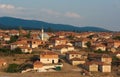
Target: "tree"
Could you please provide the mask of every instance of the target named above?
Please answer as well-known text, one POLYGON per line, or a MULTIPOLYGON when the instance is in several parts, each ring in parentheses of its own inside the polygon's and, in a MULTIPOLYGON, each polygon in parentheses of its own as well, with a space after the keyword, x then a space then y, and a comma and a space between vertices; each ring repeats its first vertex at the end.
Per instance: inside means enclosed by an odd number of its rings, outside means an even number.
POLYGON ((117 36, 112 39, 119 40, 120 40, 120 36, 117 36))
POLYGON ((18 36, 16 34, 15 36, 11 36, 10 39, 11 40, 7 43, 12 43, 17 41, 18 40, 18 36))
POLYGON ((11 52, 15 54, 22 54, 22 52, 21 48, 18 47, 13 50, 11 52))
POLYGON ((86 45, 89 49, 91 46, 91 42, 89 40, 86 44, 86 45))
POLYGON ((91 35, 86 38, 92 39, 94 35, 91 35))
POLYGON ((30 30, 26 36, 25 34, 25 37, 30 38, 31 34, 31 32, 30 30))

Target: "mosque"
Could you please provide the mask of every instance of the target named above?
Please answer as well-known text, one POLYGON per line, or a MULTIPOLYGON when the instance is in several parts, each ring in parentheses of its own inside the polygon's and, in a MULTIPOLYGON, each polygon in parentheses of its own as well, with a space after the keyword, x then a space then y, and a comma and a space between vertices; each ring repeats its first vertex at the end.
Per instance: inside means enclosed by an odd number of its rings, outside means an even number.
POLYGON ((50 36, 46 33, 45 34, 43 27, 41 30, 41 34, 40 32, 39 37, 42 41, 47 41, 48 40, 50 36))

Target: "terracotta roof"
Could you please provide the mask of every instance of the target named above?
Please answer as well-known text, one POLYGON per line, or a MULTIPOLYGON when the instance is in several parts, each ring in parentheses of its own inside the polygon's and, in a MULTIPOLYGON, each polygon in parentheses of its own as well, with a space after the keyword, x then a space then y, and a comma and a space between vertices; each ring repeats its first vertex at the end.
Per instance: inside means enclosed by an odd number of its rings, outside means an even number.
POLYGON ((40 59, 43 58, 58 58, 58 54, 54 52, 50 51, 44 51, 46 52, 42 52, 40 55, 40 59))
POLYGON ((95 64, 98 65, 102 65, 103 63, 104 62, 93 61, 89 61, 91 62, 87 62, 83 65, 91 65, 95 64))
POLYGON ((40 54, 41 55, 58 55, 58 54, 52 51, 45 51, 40 54))
POLYGON ((70 51, 65 54, 82 54, 80 52, 74 51, 70 51))
POLYGON ((58 45, 52 48, 54 49, 58 49, 71 47, 73 46, 65 45, 58 45))
POLYGON ((111 58, 110 55, 106 54, 104 54, 100 57, 105 58, 111 58))
POLYGON ((0 59, 0 63, 3 63, 7 61, 3 59, 0 59))
POLYGON ((35 61, 33 65, 34 65, 34 68, 39 68, 43 67, 43 63, 39 61, 35 61))

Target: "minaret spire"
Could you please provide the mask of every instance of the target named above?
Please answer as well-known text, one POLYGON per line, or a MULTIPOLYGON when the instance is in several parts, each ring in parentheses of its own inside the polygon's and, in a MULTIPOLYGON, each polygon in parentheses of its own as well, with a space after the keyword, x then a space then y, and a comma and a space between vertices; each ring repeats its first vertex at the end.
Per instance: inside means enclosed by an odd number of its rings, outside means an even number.
POLYGON ((42 42, 44 39, 44 31, 43 26, 41 32, 42 32, 41 36, 42 42))

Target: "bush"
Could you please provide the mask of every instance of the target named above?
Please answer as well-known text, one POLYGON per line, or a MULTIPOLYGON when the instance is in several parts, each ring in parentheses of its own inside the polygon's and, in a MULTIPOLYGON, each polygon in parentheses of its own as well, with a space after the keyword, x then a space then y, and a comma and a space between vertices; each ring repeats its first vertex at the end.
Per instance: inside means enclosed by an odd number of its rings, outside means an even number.
POLYGON ((15 54, 22 54, 23 53, 21 49, 22 48, 17 47, 19 48, 15 48, 14 50, 10 51, 15 54))
POLYGON ((20 65, 13 63, 15 64, 9 64, 8 68, 7 68, 6 72, 13 73, 18 72, 18 66, 20 65))
POLYGON ((60 71, 61 70, 61 66, 60 68, 59 66, 55 68, 55 70, 60 71))

